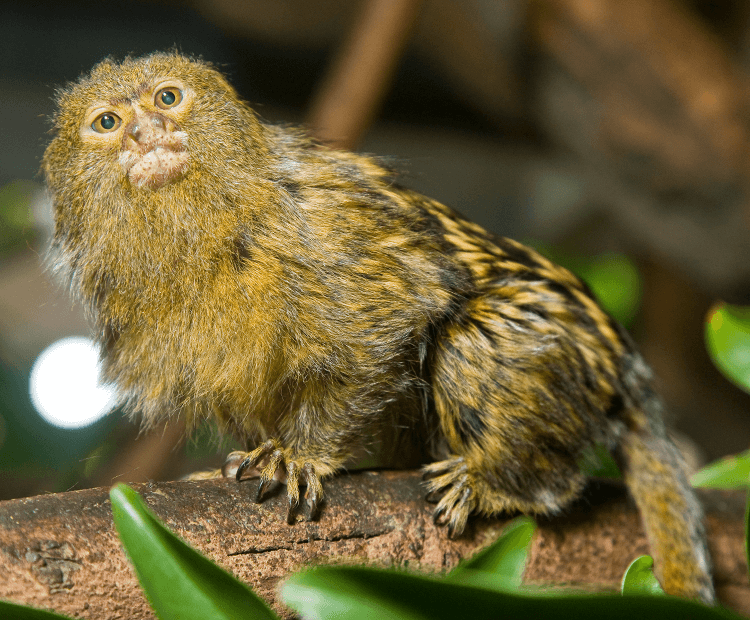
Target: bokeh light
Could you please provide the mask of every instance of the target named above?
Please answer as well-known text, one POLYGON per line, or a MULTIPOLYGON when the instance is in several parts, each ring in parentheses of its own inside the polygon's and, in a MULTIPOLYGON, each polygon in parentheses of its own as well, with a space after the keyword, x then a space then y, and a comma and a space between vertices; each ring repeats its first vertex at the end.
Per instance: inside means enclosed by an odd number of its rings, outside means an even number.
POLYGON ((55 342, 46 348, 35 361, 30 372, 29 389, 32 403, 41 416, 48 422, 57 427, 71 429, 82 428, 94 423, 114 408, 116 401, 114 388, 110 385, 100 384, 100 366, 98 348, 90 339, 82 337, 68 337, 55 342))

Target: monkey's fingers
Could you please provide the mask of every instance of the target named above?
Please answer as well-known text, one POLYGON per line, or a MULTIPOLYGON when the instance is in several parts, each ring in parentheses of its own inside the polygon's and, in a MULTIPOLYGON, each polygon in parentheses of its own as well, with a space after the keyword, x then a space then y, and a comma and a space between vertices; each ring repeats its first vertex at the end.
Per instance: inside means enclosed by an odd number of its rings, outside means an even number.
POLYGON ((307 506, 306 520, 311 521, 317 517, 323 497, 323 489, 320 479, 315 470, 315 466, 313 462, 301 460, 303 464, 300 468, 298 461, 290 461, 286 466, 288 506, 287 521, 290 525, 294 522, 300 499, 300 485, 306 486, 305 499, 307 506))
POLYGON ((287 466, 287 494, 288 500, 287 523, 290 525, 294 523, 297 508, 299 504, 300 493, 299 488, 299 467, 295 461, 291 461, 287 466))
POLYGON ((268 459, 274 451, 279 450, 280 446, 275 439, 269 439, 249 453, 237 452, 230 453, 225 464, 224 468, 228 469, 229 461, 235 461, 239 458, 244 457, 242 461, 237 468, 235 476, 236 480, 240 481, 243 475, 249 470, 253 469, 262 461, 268 459))
POLYGON ((307 486, 305 496, 309 509, 307 520, 313 520, 317 518, 323 498, 323 487, 319 476, 316 472, 313 463, 308 462, 303 466, 302 473, 307 486))
POLYGON ((303 457, 295 458, 289 451, 282 448, 277 440, 269 439, 250 452, 232 452, 227 458, 222 470, 223 476, 233 475, 238 481, 248 474, 258 475, 260 480, 256 495, 256 501, 261 503, 264 495, 273 482, 286 482, 288 503, 286 521, 293 525, 300 503, 300 485, 306 486, 305 499, 308 508, 306 519, 313 520, 317 517, 323 497, 323 490, 320 477, 316 470, 316 461, 303 457))
POLYGON ((431 503, 436 503, 445 490, 455 484, 460 476, 464 475, 468 467, 461 456, 450 459, 429 464, 423 468, 423 479, 428 490, 426 500, 431 503))
POLYGON ((467 485, 465 486, 454 486, 445 494, 438 503, 433 516, 434 522, 439 525, 444 525, 448 527, 449 537, 454 538, 461 534, 465 528, 468 518, 474 507, 473 492, 472 488, 467 485))
POLYGON ((221 473, 224 478, 235 478, 237 470, 238 470, 240 465, 245 459, 248 453, 243 451, 234 451, 227 455, 227 456, 223 465, 222 464, 221 473))
POLYGON ((463 457, 456 456, 449 459, 435 462, 428 464, 423 467, 423 479, 427 480, 428 479, 440 476, 444 474, 454 474, 456 470, 463 467, 465 470, 465 462, 463 457))
POLYGON ((428 490, 428 497, 435 499, 442 494, 437 503, 433 517, 435 524, 447 526, 451 537, 458 536, 464 531, 469 516, 476 506, 473 479, 463 458, 456 457, 451 459, 430 464, 424 468, 424 476, 428 490))
MULTIPOLYGON (((267 464, 262 470, 256 496, 256 502, 261 503, 263 495, 270 485, 276 478, 277 471, 284 461, 284 454, 281 449, 277 448, 271 452, 269 460, 267 464)), ((240 480, 240 471, 238 470, 237 480, 240 480)), ((249 456, 246 461, 250 458, 249 456)))

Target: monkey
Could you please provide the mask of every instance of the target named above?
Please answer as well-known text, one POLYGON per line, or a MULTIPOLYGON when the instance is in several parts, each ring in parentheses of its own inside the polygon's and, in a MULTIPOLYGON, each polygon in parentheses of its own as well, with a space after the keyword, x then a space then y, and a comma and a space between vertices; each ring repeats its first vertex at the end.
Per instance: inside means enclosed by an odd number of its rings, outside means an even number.
POLYGON ((358 451, 379 443, 387 460, 423 467, 428 494, 436 499, 434 521, 457 537, 471 516, 517 512, 545 515, 559 513, 581 494, 586 478, 579 466, 583 454, 599 443, 613 454, 642 517, 665 592, 711 603, 714 597, 701 508, 689 484, 681 456, 667 435, 652 373, 626 331, 601 306, 581 279, 527 246, 492 234, 451 209, 402 185, 396 172, 376 158, 333 148, 311 139, 303 129, 266 123, 244 102, 213 64, 172 51, 104 61, 58 92, 51 139, 41 163, 54 210, 54 233, 49 252, 51 269, 85 306, 100 346, 104 379, 116 386, 122 403, 149 424, 178 415, 192 425, 207 419, 246 442, 248 451, 233 452, 218 476, 259 476, 258 502, 275 481, 286 484, 289 524, 303 511, 313 520, 323 500, 322 480, 343 469, 358 451))

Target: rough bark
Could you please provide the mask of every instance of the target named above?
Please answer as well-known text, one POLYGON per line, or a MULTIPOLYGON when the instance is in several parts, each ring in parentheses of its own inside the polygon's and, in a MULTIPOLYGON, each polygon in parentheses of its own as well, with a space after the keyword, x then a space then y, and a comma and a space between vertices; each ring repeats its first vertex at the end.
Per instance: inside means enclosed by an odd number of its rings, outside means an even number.
MULTIPOLYGON (((259 506, 252 499, 258 481, 238 483, 228 480, 134 484, 154 512, 185 540, 250 585, 284 615, 289 615, 276 596, 276 584, 288 573, 306 565, 323 562, 349 562, 405 566, 429 572, 442 572, 493 539, 509 519, 475 519, 461 538, 453 540, 431 522, 431 507, 424 500, 418 472, 358 472, 331 479, 327 485, 327 500, 319 520, 286 525, 284 493, 277 493, 259 506)), ((89 619, 153 618, 119 543, 113 527, 107 489, 101 488, 0 502, 0 598, 89 619)), ((649 551, 634 508, 620 487, 595 484, 581 501, 562 516, 540 520, 525 578, 526 582, 598 590, 615 588, 630 560, 649 551)), ((711 548, 714 558, 716 583, 720 599, 729 606, 750 614, 750 592, 743 549, 743 493, 702 493, 707 512, 711 548)))

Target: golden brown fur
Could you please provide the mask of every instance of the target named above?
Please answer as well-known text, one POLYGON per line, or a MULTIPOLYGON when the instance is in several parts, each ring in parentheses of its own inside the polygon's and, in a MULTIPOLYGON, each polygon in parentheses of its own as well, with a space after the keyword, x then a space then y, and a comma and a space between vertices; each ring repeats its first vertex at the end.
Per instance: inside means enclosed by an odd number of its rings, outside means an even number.
POLYGON ((57 214, 52 263, 88 308, 103 349, 106 378, 116 383, 125 402, 150 422, 180 414, 192 421, 210 417, 258 448, 229 460, 240 474, 255 467, 262 474, 261 494, 273 477, 286 479, 292 516, 304 485, 312 515, 323 497, 319 479, 337 472, 373 436, 396 448, 395 461, 426 463, 429 490, 441 494, 435 518, 460 534, 471 512, 490 514, 510 510, 538 513, 557 512, 579 494, 585 481, 577 466, 584 451, 599 441, 615 452, 642 513, 669 592, 711 600, 712 594, 700 509, 687 483, 678 454, 665 435, 649 371, 624 330, 604 312, 578 278, 527 247, 490 234, 444 206, 399 186, 392 173, 371 158, 318 146, 298 131, 263 124, 210 65, 175 54, 155 54, 118 63, 107 59, 60 94, 55 133, 43 165, 57 214))

